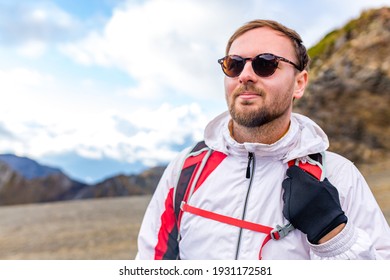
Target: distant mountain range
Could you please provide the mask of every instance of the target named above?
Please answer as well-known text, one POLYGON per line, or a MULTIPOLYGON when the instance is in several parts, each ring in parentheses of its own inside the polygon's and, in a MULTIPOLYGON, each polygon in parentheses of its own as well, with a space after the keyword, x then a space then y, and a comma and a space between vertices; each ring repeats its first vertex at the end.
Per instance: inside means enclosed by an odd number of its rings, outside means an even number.
POLYGON ((22 176, 27 179, 31 179, 43 177, 46 177, 50 175, 62 173, 60 169, 42 165, 33 160, 26 157, 19 157, 12 154, 4 154, 0 156, 0 161, 4 162, 13 170, 18 173, 22 176))
POLYGON ((7 154, 5 155, 0 155, 0 206, 19 204, 47 202, 80 199, 137 195, 152 194, 165 168, 163 167, 156 167, 136 175, 120 175, 109 178, 97 184, 90 185, 73 180, 59 169, 42 165, 35 161, 28 158, 7 154))

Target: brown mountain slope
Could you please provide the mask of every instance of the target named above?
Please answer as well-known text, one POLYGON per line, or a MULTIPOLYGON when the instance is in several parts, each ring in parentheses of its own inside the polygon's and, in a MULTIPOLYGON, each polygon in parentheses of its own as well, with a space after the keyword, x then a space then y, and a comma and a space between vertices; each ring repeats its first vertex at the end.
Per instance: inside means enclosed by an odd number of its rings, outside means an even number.
POLYGON ((390 7, 363 12, 359 18, 351 21, 342 28, 329 33, 322 41, 308 51, 312 59, 309 84, 304 97, 296 103, 295 111, 309 115, 323 128, 330 138, 331 144, 330 149, 337 152, 358 163, 368 163, 389 157, 390 151, 390 56, 390 7))
POLYGON ((27 179, 11 168, 5 163, 0 161, 0 206, 7 205, 30 203, 50 202, 51 201, 63 200, 67 193, 73 189, 78 189, 84 187, 81 183, 74 181, 61 172, 48 175, 49 176, 35 178, 31 179, 27 179))
POLYGON ((9 205, 46 202, 81 199, 125 196, 152 194, 165 168, 160 166, 149 169, 137 175, 120 175, 114 176, 96 184, 88 185, 75 181, 62 172, 58 172, 43 176, 32 178, 27 178, 8 164, 0 160, 0 206, 9 205))

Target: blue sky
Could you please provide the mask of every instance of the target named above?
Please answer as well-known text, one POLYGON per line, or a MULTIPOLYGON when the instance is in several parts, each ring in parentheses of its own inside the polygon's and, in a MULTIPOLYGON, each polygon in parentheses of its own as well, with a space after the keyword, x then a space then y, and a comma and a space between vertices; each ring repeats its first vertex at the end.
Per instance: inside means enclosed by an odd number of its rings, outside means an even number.
POLYGON ((173 0, 126 1, 122 0, 22 0, 16 1, 0 0, 0 153, 11 153, 32 158, 42 163, 58 167, 73 178, 87 182, 94 182, 119 173, 136 173, 146 167, 167 163, 184 147, 202 138, 204 125, 225 109, 223 77, 216 60, 224 55, 225 44, 232 32, 245 22, 257 18, 275 19, 301 33, 306 47, 311 47, 330 31, 343 25, 360 14, 364 9, 390 6, 390 1, 360 0, 296 1, 173 0))

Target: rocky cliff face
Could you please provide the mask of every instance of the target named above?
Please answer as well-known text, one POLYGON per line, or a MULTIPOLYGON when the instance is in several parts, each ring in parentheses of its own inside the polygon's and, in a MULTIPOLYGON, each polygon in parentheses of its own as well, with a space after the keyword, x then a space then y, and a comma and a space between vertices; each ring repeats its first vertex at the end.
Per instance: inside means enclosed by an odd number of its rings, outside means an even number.
POLYGON ((370 163, 384 157, 388 157, 390 153, 390 17, 390 8, 386 7, 381 9, 365 11, 358 19, 353 20, 343 27, 330 33, 308 52, 312 59, 309 84, 304 97, 296 103, 295 111, 303 113, 309 116, 319 124, 329 136, 331 143, 330 149, 337 152, 358 163, 370 163))

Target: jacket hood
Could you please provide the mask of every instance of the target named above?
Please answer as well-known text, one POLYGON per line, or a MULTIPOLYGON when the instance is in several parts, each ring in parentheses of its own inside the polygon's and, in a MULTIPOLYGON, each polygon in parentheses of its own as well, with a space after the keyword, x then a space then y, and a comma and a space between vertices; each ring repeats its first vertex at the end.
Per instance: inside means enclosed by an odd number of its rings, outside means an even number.
POLYGON ((264 157, 268 157, 285 162, 294 159, 304 157, 310 154, 324 152, 329 146, 328 138, 322 129, 313 121, 307 117, 296 113, 292 113, 290 126, 288 131, 283 137, 273 144, 249 143, 238 143, 231 137, 229 129, 229 123, 232 119, 227 111, 218 116, 207 125, 204 136, 206 144, 212 149, 219 151, 228 155, 230 154, 243 155, 247 156, 248 152, 255 153, 256 156, 264 157))

